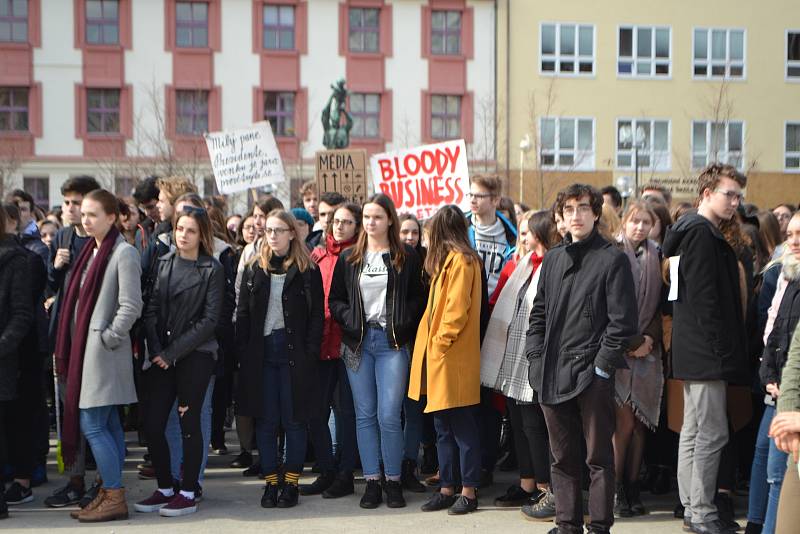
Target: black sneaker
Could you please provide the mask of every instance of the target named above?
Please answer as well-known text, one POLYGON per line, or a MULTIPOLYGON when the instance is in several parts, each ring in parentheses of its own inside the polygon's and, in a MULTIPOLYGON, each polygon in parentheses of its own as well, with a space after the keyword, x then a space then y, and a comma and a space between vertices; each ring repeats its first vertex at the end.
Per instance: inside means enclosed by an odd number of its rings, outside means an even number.
POLYGON ((251 453, 246 451, 242 451, 231 463, 229 466, 236 469, 248 468, 253 465, 253 458, 251 453))
POLYGON ((261 499, 261 506, 264 508, 275 508, 277 504, 279 488, 276 484, 266 484, 265 486, 263 495, 261 499))
POLYGON ((555 499, 551 489, 548 488, 540 498, 534 503, 525 504, 521 508, 522 515, 527 519, 533 521, 550 521, 554 519, 555 515, 555 499))
POLYGON ((360 508, 373 509, 378 507, 382 502, 382 489, 379 480, 367 480, 365 492, 360 501, 360 508))
POLYGON ((402 463, 401 474, 401 482, 403 489, 416 493, 426 493, 426 488, 417 478, 415 473, 416 469, 416 463, 414 460, 404 459, 402 463))
POLYGON ((227 455, 229 453, 228 449, 224 443, 220 445, 212 445, 212 449, 216 455, 221 456, 227 455))
POLYGON ((336 477, 332 484, 322 493, 322 497, 327 499, 343 497, 354 493, 354 478, 352 472, 340 472, 336 477))
POLYGON ((305 496, 322 494, 324 492, 334 483, 336 476, 334 471, 326 471, 319 476, 313 483, 300 485, 299 490, 300 494, 305 496))
POLYGON ((392 508, 402 508, 406 506, 406 502, 403 496, 403 489, 401 484, 399 481, 387 480, 383 487, 386 498, 387 507, 392 508))
POLYGON ((437 450, 435 445, 423 445, 423 460, 420 466, 420 473, 423 475, 431 475, 436 473, 438 469, 438 463, 437 450))
POLYGON ((719 521, 725 525, 730 531, 735 532, 741 529, 741 526, 734 520, 735 514, 734 503, 729 493, 721 492, 715 496, 715 504, 718 510, 719 521))
POLYGON ((33 494, 31 488, 26 488, 17 482, 13 482, 9 488, 5 493, 5 500, 7 505, 11 506, 23 504, 34 501, 33 494))
POLYGON ((298 503, 299 498, 298 497, 299 493, 298 486, 295 484, 286 483, 281 490, 277 502, 277 508, 290 508, 296 506, 298 503))
POLYGON ((633 516, 637 516, 646 515, 648 512, 641 500, 640 493, 640 486, 638 482, 633 482, 628 485, 627 491, 628 501, 630 506, 630 510, 633 516))
POLYGON ((616 518, 628 518, 633 516, 630 503, 628 497, 625 484, 621 482, 617 482, 615 492, 613 513, 616 518))
POLYGON ((448 515, 464 515, 476 511, 478 507, 478 498, 471 499, 463 495, 459 495, 453 505, 448 510, 448 515))
POLYGON ((86 491, 81 499, 78 504, 81 509, 83 509, 97 497, 101 488, 101 482, 95 481, 91 487, 86 491))
POLYGON ((261 475, 261 471, 260 464, 254 463, 249 467, 241 473, 245 477, 258 477, 261 475))
POLYGON ((427 502, 422 505, 421 510, 424 512, 440 511, 441 510, 448 509, 456 502, 457 496, 455 495, 445 495, 438 491, 433 493, 427 502))
POLYGON ((494 505, 498 507, 519 507, 529 502, 535 498, 535 494, 527 492, 518 485, 514 484, 508 488, 505 494, 495 499, 494 505))
POLYGON ((44 500, 44 504, 48 507, 57 508, 72 506, 78 504, 85 493, 84 488, 78 488, 69 483, 65 486, 57 490, 51 495, 44 500))

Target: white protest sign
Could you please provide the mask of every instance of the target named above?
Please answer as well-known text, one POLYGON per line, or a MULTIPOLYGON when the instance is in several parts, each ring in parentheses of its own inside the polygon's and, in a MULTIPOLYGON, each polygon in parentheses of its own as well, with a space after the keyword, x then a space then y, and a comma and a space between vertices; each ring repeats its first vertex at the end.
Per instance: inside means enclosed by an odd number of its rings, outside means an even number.
POLYGON ((421 219, 429 218, 442 206, 449 204, 457 204, 464 212, 469 210, 469 202, 466 195, 469 190, 469 178, 465 140, 455 140, 403 150, 373 155, 370 159, 372 178, 376 192, 381 192, 392 198, 399 212, 409 212, 421 219))
POLYGON ((251 128, 208 133, 205 138, 218 190, 224 195, 269 184, 285 182, 285 175, 280 155, 269 122, 256 122, 251 128))

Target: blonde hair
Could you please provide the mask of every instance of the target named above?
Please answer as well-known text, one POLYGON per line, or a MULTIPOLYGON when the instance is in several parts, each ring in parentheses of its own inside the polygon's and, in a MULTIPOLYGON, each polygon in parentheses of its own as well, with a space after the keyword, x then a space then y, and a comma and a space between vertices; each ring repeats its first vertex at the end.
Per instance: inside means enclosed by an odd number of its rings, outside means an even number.
POLYGON ((659 219, 651 206, 647 201, 637 200, 628 205, 623 216, 621 224, 621 231, 625 232, 625 226, 634 214, 641 212, 646 213, 651 219, 653 227, 659 219))
POLYGON ((619 217, 616 213, 613 207, 607 204, 602 204, 602 214, 599 219, 597 224, 599 233, 609 242, 615 242, 619 234, 622 227, 622 224, 619 217))
MULTIPOLYGON (((531 218, 536 212, 533 210, 529 210, 521 214, 517 224, 518 236, 522 235, 521 234, 521 226, 523 222, 528 224, 531 218)), ((523 257, 530 251, 526 250, 523 240, 518 238, 516 248, 516 254, 518 259, 523 257)), ((530 226, 527 230, 530 231, 530 226)))
POLYGON ((159 192, 163 192, 171 204, 174 205, 179 197, 187 193, 197 193, 197 188, 195 185, 189 178, 180 176, 171 176, 164 178, 159 178, 157 181, 157 185, 159 192))
MULTIPOLYGON (((281 209, 271 210, 267 215, 267 219, 272 218, 278 218, 287 225, 294 238, 290 242, 289 250, 283 262, 283 269, 288 270, 290 266, 296 265, 300 272, 315 268, 316 264, 311 259, 307 248, 304 242, 298 238, 296 230, 296 220, 291 213, 281 209)), ((258 262, 259 266, 266 271, 271 270, 270 261, 274 253, 268 243, 266 235, 261 240, 261 246, 258 255, 254 256, 250 263, 258 262)))

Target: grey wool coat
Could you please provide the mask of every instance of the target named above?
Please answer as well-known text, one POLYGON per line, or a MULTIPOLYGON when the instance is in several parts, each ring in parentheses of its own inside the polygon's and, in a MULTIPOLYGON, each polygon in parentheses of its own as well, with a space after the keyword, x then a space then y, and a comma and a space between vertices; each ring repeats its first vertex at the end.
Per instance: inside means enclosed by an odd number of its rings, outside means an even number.
MULTIPOLYGON (((133 376, 133 361, 130 331, 142 311, 143 303, 141 295, 141 269, 139 253, 120 236, 117 241, 110 257, 90 321, 83 363, 81 390, 79 405, 80 409, 133 403, 137 402, 133 376)), ((70 272, 69 277, 82 274, 70 272)))

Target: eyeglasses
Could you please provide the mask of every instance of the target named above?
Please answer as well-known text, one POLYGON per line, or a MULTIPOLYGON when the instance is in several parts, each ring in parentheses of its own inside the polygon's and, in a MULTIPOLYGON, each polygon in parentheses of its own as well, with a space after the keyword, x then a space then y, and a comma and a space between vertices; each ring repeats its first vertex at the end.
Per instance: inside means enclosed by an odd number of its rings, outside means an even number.
POLYGON ((592 212, 592 207, 588 204, 581 204, 576 207, 570 206, 565 206, 563 209, 563 216, 573 216, 576 212, 582 215, 588 214, 592 212))
POLYGON ((289 231, 290 230, 289 228, 281 227, 269 227, 265 229, 265 234, 267 235, 271 235, 280 236, 289 231))
POLYGON ((242 228, 243 231, 253 231, 255 228, 256 227, 252 224, 248 224, 250 225, 244 225, 242 228))
POLYGON ((780 214, 775 214, 775 217, 779 220, 789 220, 792 218, 792 214, 786 213, 778 213, 780 214))
POLYGON ((741 192, 737 191, 733 191, 720 188, 718 188, 713 191, 721 194, 725 196, 728 201, 736 200, 739 202, 743 201, 744 196, 741 192))
POLYGON ((470 199, 475 199, 479 200, 487 198, 491 198, 496 196, 490 193, 474 193, 468 192, 467 194, 466 192, 466 197, 470 199))
POLYGON ((333 223, 331 223, 335 226, 349 226, 355 224, 355 221, 351 220, 343 219, 333 219, 333 223))

